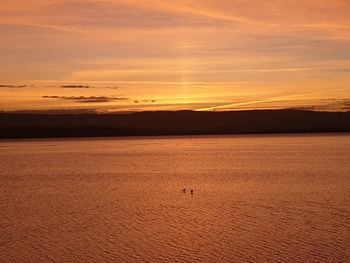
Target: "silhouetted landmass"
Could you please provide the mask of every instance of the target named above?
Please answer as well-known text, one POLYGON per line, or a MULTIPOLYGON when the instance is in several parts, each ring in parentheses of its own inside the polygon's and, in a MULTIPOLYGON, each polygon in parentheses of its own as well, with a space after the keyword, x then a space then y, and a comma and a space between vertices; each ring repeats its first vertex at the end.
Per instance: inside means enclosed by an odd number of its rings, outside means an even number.
POLYGON ((252 111, 210 112, 180 111, 175 112, 169 111, 142 112, 126 114, 80 114, 52 115, 34 114, 0 113, 0 138, 38 138, 61 137, 82 137, 117 136, 160 135, 198 135, 221 134, 246 134, 269 133, 308 133, 331 132, 350 132, 350 112, 318 112, 298 110, 257 110, 252 111))

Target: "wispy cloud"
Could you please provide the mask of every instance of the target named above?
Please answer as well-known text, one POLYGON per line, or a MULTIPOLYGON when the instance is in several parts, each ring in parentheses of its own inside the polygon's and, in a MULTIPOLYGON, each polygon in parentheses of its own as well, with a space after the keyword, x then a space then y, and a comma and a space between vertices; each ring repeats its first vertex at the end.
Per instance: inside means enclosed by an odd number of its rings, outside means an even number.
POLYGON ((21 110, 7 111, 5 112, 11 113, 15 113, 34 114, 46 114, 51 115, 70 114, 82 114, 95 113, 99 113, 101 112, 95 109, 46 109, 44 110, 21 110))
POLYGON ((79 103, 102 103, 118 101, 127 101, 130 99, 128 98, 121 97, 117 97, 97 96, 42 96, 42 98, 47 99, 56 99, 72 101, 79 103))
POLYGON ((136 104, 141 103, 154 103, 158 100, 153 99, 151 100, 136 100, 132 101, 136 104))
POLYGON ((83 85, 64 85, 60 86, 60 88, 75 89, 82 89, 91 88, 91 86, 83 85))
POLYGON ((83 85, 63 85, 58 87, 61 87, 59 88, 68 89, 109 89, 116 90, 122 88, 118 86, 99 86, 83 85))
POLYGON ((24 88, 28 86, 25 85, 12 85, 4 84, 0 84, 0 88, 24 88))

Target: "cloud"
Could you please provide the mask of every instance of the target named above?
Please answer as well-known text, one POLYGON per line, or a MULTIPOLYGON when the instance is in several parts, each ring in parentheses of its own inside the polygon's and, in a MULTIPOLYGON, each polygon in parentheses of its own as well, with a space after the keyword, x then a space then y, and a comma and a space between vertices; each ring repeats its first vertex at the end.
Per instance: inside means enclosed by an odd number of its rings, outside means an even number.
POLYGON ((333 110, 333 109, 336 110, 349 111, 350 109, 350 99, 340 99, 332 101, 327 105, 326 105, 328 109, 333 110))
POLYGON ((309 105, 292 107, 288 108, 289 109, 304 110, 323 111, 335 112, 344 111, 350 111, 350 100, 345 99, 339 100, 335 99, 333 100, 321 101, 317 103, 314 103, 310 102, 309 105))
POLYGON ((13 113, 32 114, 46 114, 51 115, 70 114, 90 114, 99 113, 102 111, 95 109, 48 109, 44 110, 27 110, 1 111, 0 112, 9 113, 13 113))
POLYGON ((154 103, 157 101, 154 99, 152 100, 134 100, 135 105, 136 104, 141 103, 154 103))
POLYGON ((112 86, 107 86, 105 87, 101 86, 101 87, 86 85, 63 85, 58 87, 61 87, 59 88, 70 89, 111 89, 115 90, 120 88, 122 87, 112 86))
POLYGON ((345 103, 344 103, 342 107, 341 108, 341 109, 346 111, 350 111, 350 101, 349 101, 345 103))
POLYGON ((121 97, 117 97, 97 96, 42 96, 42 98, 47 99, 56 99, 72 101, 79 103, 103 103, 117 101, 127 101, 130 99, 128 98, 121 97))
POLYGON ((64 88, 73 88, 73 89, 75 88, 80 89, 91 88, 91 86, 83 85, 64 85, 59 87, 64 88))
POLYGON ((2 84, 1 83, 0 88, 24 88, 28 86, 24 85, 12 85, 2 84))

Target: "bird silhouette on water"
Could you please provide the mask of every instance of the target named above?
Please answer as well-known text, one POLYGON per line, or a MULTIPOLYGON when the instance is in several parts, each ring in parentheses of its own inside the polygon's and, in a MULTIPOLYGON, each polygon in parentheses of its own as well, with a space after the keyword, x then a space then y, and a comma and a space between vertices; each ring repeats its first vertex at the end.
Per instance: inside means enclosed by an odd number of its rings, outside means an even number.
MULTIPOLYGON (((191 196, 192 195, 194 194, 194 189, 190 189, 191 196)), ((186 190, 188 189, 184 188, 182 190, 183 193, 186 193, 186 190)))

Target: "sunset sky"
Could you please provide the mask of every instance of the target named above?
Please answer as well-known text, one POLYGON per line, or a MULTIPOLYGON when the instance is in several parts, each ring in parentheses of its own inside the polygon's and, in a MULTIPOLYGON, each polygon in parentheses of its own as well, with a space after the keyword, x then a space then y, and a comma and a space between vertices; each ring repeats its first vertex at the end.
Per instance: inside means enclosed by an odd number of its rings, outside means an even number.
POLYGON ((201 110, 225 110, 295 108, 335 111, 350 110, 350 1, 344 0, 178 0, 88 0, 81 1, 48 0, 2 0, 0 7, 0 99, 0 110, 10 111, 21 110, 88 110, 107 111, 176 110, 186 109, 201 110))

